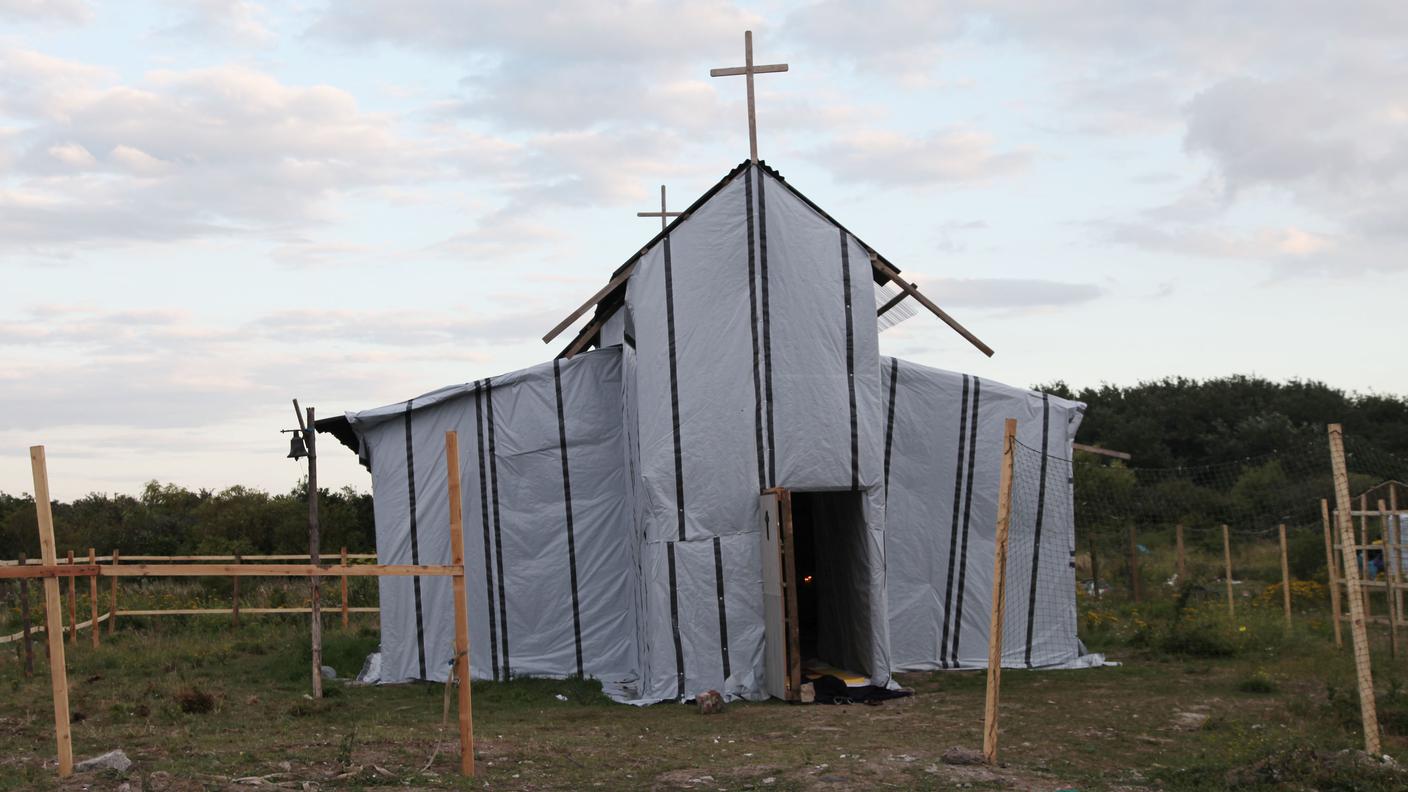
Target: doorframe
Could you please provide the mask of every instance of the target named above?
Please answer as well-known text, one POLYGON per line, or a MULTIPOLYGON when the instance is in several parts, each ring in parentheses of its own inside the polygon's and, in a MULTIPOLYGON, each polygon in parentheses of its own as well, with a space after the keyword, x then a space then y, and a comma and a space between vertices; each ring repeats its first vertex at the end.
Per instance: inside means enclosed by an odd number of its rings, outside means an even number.
POLYGON ((786 666, 785 683, 786 701, 800 701, 801 671, 800 645, 794 552, 794 540, 791 492, 786 488, 775 487, 762 490, 762 494, 776 494, 778 505, 782 579, 781 583, 784 606, 784 629, 785 649, 784 654, 786 666))

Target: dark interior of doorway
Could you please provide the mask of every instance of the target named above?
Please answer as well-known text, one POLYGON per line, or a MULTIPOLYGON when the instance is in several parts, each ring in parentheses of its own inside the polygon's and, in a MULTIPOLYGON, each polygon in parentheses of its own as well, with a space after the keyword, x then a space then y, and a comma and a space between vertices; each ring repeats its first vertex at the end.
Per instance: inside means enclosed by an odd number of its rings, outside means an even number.
POLYGON ((797 581, 798 636, 803 663, 814 660, 867 677, 871 675, 871 591, 870 558, 861 491, 792 491, 791 496, 793 532, 793 552, 797 581))

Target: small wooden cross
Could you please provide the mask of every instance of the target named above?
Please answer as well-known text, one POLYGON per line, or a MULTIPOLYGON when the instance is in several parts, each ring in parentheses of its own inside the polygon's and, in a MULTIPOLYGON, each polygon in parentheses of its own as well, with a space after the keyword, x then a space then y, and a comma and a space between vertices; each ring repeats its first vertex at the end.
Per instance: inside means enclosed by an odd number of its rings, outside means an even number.
POLYGON ((664 184, 660 186, 661 205, 660 212, 638 212, 637 217, 659 217, 661 222, 662 232, 667 226, 668 218, 680 216, 681 212, 670 212, 666 210, 666 188, 664 184))
POLYGON ((750 151, 751 161, 758 162, 754 81, 754 74, 788 72, 788 64, 776 64, 755 66, 753 62, 752 31, 745 31, 745 65, 741 67, 714 68, 710 70, 711 77, 734 76, 742 75, 746 77, 746 85, 750 151))

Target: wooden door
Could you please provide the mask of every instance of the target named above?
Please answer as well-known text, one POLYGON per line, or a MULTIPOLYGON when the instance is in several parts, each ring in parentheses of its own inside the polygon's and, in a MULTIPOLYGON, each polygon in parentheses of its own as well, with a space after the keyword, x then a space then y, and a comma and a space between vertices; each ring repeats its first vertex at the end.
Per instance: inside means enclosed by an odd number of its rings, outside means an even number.
POLYGON ((786 489, 776 488, 764 492, 760 497, 761 526, 760 532, 765 625, 765 690, 771 696, 789 701, 797 699, 800 683, 800 659, 798 651, 797 611, 793 578, 795 574, 792 557, 790 496, 786 489))

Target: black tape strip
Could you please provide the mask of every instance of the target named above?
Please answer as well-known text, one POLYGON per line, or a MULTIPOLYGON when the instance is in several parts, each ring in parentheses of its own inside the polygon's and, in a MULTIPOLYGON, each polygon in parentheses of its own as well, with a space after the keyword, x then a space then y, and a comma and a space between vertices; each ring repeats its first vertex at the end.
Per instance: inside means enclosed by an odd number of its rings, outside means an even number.
POLYGON ((583 663, 577 565, 576 561, 572 499, 565 424, 565 414, 560 371, 561 359, 554 359, 553 364, 560 451, 562 462, 562 471, 570 580, 577 676, 584 676, 583 663))
POLYGON ((967 433, 967 425, 969 386, 969 377, 962 374, 962 393, 960 411, 960 420, 953 500, 953 508, 950 526, 950 539, 943 618, 943 629, 939 655, 940 668, 947 668, 947 657, 949 650, 950 627, 952 611, 952 599, 954 583, 954 571, 957 553, 957 542, 960 524, 965 448, 967 433))
POLYGON ((731 675, 726 613, 725 588, 721 544, 721 538, 715 535, 713 543, 716 584, 716 594, 718 603, 719 625, 722 669, 725 682, 731 675))
MULTIPOLYGON (((408 498, 409 524, 411 546, 411 561, 414 566, 419 564, 416 488, 415 482, 412 425, 412 400, 408 400, 404 412, 408 498)), ((412 577, 417 640, 419 676, 422 680, 427 679, 425 649, 422 591, 420 575, 412 577)))
POLYGON ((672 265, 670 239, 668 235, 663 238, 663 251, 668 347, 668 361, 671 403, 673 451, 675 473, 676 507, 678 539, 683 542, 686 537, 686 525, 684 499, 684 480, 682 468, 682 459, 676 336, 674 316, 672 265))
POLYGON ((755 397, 755 432, 759 487, 760 492, 767 487, 767 480, 764 455, 763 426, 763 396, 761 380, 760 364, 757 289, 753 207, 753 176, 751 170, 744 179, 750 312, 750 326, 752 341, 753 382, 755 397))
POLYGON ((1032 668, 1032 644, 1034 632, 1034 620, 1038 583, 1038 575, 1044 514, 1044 500, 1046 488, 1048 439, 1050 416, 1049 394, 1042 394, 1043 410, 1040 474, 1035 521, 1030 587, 1028 605, 1024 659, 1027 668, 1032 668))
POLYGON ((768 487, 777 486, 774 426, 774 411, 769 286, 767 247, 765 184, 766 178, 760 169, 754 168, 758 178, 759 252, 760 277, 761 281, 761 306, 763 338, 764 384, 765 389, 767 425, 768 487))
POLYGON ((973 394, 969 424, 968 455, 968 466, 963 521, 963 531, 961 548, 959 554, 960 562, 955 613, 955 628, 952 649, 952 662, 956 668, 959 664, 959 645, 961 634, 961 622, 965 596, 965 588, 971 520, 971 507, 973 491, 973 480, 975 469, 976 443, 979 413, 980 393, 980 378, 973 376, 973 394))
POLYGON ((494 413, 492 395, 492 379, 485 378, 485 394, 491 493, 491 506, 494 528, 494 536, 498 577, 498 594, 500 617, 500 632, 502 667, 503 680, 511 680, 511 669, 509 649, 509 634, 506 603, 502 534, 500 516, 494 413))
POLYGON ((884 461, 884 482, 886 499, 888 499, 891 464, 891 455, 893 443, 893 433, 896 403, 898 368, 898 358, 891 358, 889 398, 886 425, 884 461))
POLYGON ((483 417, 483 382, 475 382, 476 429, 478 445, 478 461, 481 503, 481 524, 483 533, 485 574, 491 651, 492 675, 495 680, 499 680, 497 618, 495 610, 493 560, 489 511, 489 499, 487 481, 487 466, 485 458, 485 441, 483 417))
POLYGON ((676 567, 675 546, 673 542, 666 542, 667 554, 670 607, 670 613, 677 672, 677 693, 676 698, 682 699, 684 695, 685 669, 679 625, 677 581, 676 567))
POLYGON ((854 328, 852 306, 851 280, 849 266, 849 247, 846 232, 838 226, 840 239, 842 275, 844 298, 846 338, 846 368, 849 397, 850 438, 851 446, 851 490, 855 491, 860 489, 859 478, 859 450, 857 402, 855 380, 854 328))

